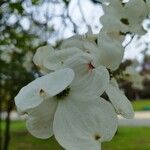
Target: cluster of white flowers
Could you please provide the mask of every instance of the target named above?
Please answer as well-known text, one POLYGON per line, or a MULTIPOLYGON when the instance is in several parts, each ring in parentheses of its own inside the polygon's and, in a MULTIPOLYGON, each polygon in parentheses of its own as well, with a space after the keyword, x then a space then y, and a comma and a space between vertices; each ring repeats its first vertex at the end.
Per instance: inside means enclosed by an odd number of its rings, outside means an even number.
POLYGON ((149 1, 139 0, 131 0, 125 4, 120 0, 101 0, 105 15, 100 19, 102 23, 103 27, 99 34, 95 35, 90 32, 83 36, 77 35, 63 41, 59 49, 53 49, 50 45, 39 48, 34 56, 33 61, 44 75, 36 79, 21 89, 17 96, 15 97, 15 101, 18 111, 23 114, 27 113, 27 119, 26 126, 30 133, 36 137, 44 139, 48 138, 54 135, 58 142, 67 150, 100 150, 102 142, 111 140, 117 129, 118 123, 117 114, 129 119, 134 117, 134 112, 130 102, 119 88, 117 83, 112 73, 118 68, 122 60, 124 52, 124 47, 122 46, 122 42, 127 33, 143 34, 142 22, 148 15, 148 5, 149 1), (108 100, 101 97, 104 92, 108 99, 108 100))

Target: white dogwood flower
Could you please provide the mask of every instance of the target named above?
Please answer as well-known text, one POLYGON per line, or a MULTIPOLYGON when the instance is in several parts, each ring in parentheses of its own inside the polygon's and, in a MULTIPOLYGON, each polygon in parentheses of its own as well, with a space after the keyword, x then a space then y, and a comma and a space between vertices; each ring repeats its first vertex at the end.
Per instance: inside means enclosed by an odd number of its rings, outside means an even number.
POLYGON ((116 112, 124 117, 124 118, 131 119, 134 117, 134 111, 131 103, 124 94, 119 88, 115 79, 113 78, 110 82, 110 84, 109 84, 107 89, 106 92, 109 98, 109 99, 116 110, 116 112))
POLYGON ((110 141, 116 132, 118 124, 117 113, 128 119, 133 118, 134 114, 133 108, 130 102, 121 90, 120 90, 116 81, 112 76, 114 71, 118 68, 123 58, 124 50, 122 43, 127 33, 143 34, 145 33, 142 26, 142 21, 148 16, 148 7, 149 3, 148 0, 130 0, 125 3, 121 0, 96 0, 102 3, 102 7, 105 13, 101 20, 103 27, 99 34, 94 35, 90 29, 86 35, 76 35, 68 39, 64 40, 58 49, 54 49, 51 45, 41 47, 37 50, 33 58, 33 61, 40 71, 45 75, 36 79, 21 89, 17 96, 15 97, 15 101, 18 111, 27 114, 27 118, 26 125, 29 132, 37 138, 46 139, 54 135, 58 142, 67 150, 101 150, 101 143, 105 141, 110 141), (109 102, 100 97, 105 93, 107 94, 109 102))
MULTIPOLYGON (((15 98, 15 102, 19 110, 28 114, 26 125, 30 133, 36 137, 44 139, 51 137, 54 134, 59 143, 65 148, 71 150, 79 150, 83 148, 95 150, 100 150, 100 143, 104 141, 109 141, 114 135, 117 129, 117 116, 114 109, 109 102, 106 101, 99 97, 92 94, 89 94, 91 91, 88 91, 89 93, 82 92, 72 85, 74 78, 74 73, 72 69, 67 68, 65 69, 61 69, 57 71, 53 72, 42 77, 38 78, 21 89, 21 90, 15 98)), ((93 87, 93 90, 98 90, 93 87)), ((80 87, 80 85, 77 86, 80 87)))
MULTIPOLYGON (((82 82, 82 86, 78 87, 79 92, 81 90, 86 92, 92 89, 93 87, 98 89, 92 94, 96 94, 100 96, 105 91, 107 86, 109 82, 109 73, 107 69, 103 66, 98 63, 97 65, 97 59, 95 55, 88 54, 77 48, 72 47, 64 49, 55 51, 50 53, 43 59, 42 63, 38 65, 38 63, 37 64, 39 67, 40 65, 44 68, 45 68, 50 71, 58 70, 64 68, 68 67, 74 70, 75 74, 75 82, 73 82, 74 86, 78 86, 79 85, 77 84, 82 82), (87 86, 87 88, 82 88, 85 86, 87 86)), ((40 61, 41 59, 39 55, 39 57, 35 56, 34 59, 37 61, 35 62, 42 62, 40 61)), ((41 55, 45 55, 47 54, 47 50, 46 53, 41 55)), ((48 50, 48 48, 45 49, 48 50)))
POLYGON ((110 3, 109 5, 104 7, 104 13, 105 13, 100 19, 101 22, 103 26, 103 30, 111 34, 114 33, 114 35, 118 34, 123 35, 129 32, 142 35, 145 34, 146 30, 145 32, 142 25, 143 20, 147 17, 148 13, 148 8, 144 0, 130 0, 129 2, 125 3, 119 0, 113 0, 115 1, 110 1, 110 3))

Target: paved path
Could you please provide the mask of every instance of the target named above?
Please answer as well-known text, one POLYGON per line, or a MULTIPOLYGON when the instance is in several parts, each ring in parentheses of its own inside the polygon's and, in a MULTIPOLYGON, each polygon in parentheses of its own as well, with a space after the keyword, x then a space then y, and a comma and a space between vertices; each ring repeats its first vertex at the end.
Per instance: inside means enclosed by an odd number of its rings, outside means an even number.
MULTIPOLYGON (((135 116, 134 119, 125 119, 119 116, 119 125, 122 126, 146 126, 150 127, 150 111, 138 111, 140 112, 135 112, 135 116)), ((20 117, 14 110, 11 114, 11 120, 23 120, 26 118, 24 117, 20 117)), ((2 119, 5 119, 7 115, 6 111, 5 113, 4 111, 1 115, 2 119)))
MULTIPOLYGON (((25 118, 26 117, 21 117, 16 111, 12 111, 10 116, 11 120, 15 120, 13 121, 20 120, 24 120, 25 118)), ((7 118, 7 113, 6 112, 2 112, 1 115, 2 120, 5 120, 6 116, 7 118)))
POLYGON ((150 127, 150 111, 138 111, 140 112, 135 112, 135 116, 134 119, 125 119, 121 117, 119 117, 119 125, 124 126, 146 126, 150 127))

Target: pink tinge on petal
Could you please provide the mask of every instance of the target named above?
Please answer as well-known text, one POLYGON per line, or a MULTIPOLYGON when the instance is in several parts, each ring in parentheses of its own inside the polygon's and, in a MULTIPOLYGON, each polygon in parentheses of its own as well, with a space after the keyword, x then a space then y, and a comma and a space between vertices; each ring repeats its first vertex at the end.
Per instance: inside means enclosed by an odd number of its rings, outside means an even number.
POLYGON ((92 70, 96 68, 94 66, 91 62, 89 63, 88 64, 88 70, 92 70))

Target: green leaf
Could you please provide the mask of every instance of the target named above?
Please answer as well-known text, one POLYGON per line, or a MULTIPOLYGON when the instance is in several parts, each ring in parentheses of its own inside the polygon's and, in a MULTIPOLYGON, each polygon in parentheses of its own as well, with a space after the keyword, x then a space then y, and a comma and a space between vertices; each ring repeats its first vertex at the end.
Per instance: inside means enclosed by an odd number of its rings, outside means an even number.
POLYGON ((10 3, 9 5, 10 9, 14 11, 15 10, 16 10, 21 14, 22 14, 24 10, 22 6, 22 3, 20 2, 16 3, 10 3))

